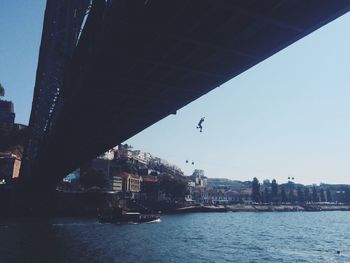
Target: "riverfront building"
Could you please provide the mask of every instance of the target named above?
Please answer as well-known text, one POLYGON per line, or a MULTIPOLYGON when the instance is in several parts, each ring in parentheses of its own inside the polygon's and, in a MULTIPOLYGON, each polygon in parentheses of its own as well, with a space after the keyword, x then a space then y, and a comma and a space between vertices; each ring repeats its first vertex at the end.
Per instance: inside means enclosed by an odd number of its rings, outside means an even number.
POLYGON ((136 193, 140 192, 141 188, 140 182, 141 184, 141 178, 137 175, 132 174, 124 172, 122 172, 119 176, 123 178, 124 180, 124 192, 128 193, 136 193))
POLYGON ((15 155, 16 154, 8 153, 0 153, 0 180, 2 183, 6 183, 19 176, 21 162, 20 158, 15 155))
POLYGON ((112 175, 111 181, 111 185, 112 191, 118 192, 122 192, 123 190, 123 177, 115 175, 113 177, 112 175))
MULTIPOLYGON (((15 119, 14 104, 10 101, 0 99, 0 178, 1 184, 4 184, 19 176, 20 169, 21 163, 21 158, 23 153, 23 149, 25 142, 25 132, 24 134, 25 125, 15 124, 15 119)), ((0 95, 3 95, 3 91, 0 95)))
POLYGON ((10 101, 0 100, 0 123, 3 125, 10 125, 10 126, 14 124, 15 119, 14 104, 10 101))

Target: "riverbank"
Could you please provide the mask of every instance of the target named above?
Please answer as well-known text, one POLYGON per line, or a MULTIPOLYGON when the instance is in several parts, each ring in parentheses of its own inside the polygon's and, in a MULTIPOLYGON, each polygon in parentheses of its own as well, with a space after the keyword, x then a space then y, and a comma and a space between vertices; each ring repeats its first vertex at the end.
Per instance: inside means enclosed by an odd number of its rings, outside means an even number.
POLYGON ((184 213, 201 212, 227 212, 228 210, 226 207, 222 206, 187 206, 189 207, 184 207, 178 208, 170 212, 177 213, 184 213))
POLYGON ((118 194, 105 193, 101 192, 86 192, 72 193, 56 192, 46 195, 35 195, 25 192, 14 192, 14 190, 8 187, 4 187, 0 189, 0 218, 11 217, 40 216, 73 216, 96 217, 98 208, 107 207, 107 204, 115 206, 121 205, 124 210, 131 212, 138 212, 148 214, 157 214, 160 212, 165 214, 182 213, 209 212, 225 212, 229 211, 236 212, 285 212, 308 211, 350 211, 350 204, 320 203, 300 205, 282 204, 275 205, 259 204, 235 204, 223 206, 224 205, 207 205, 203 206, 197 205, 187 206, 177 203, 155 202, 139 202, 127 199, 123 200, 118 199, 118 194))
POLYGON ((237 212, 282 212, 301 211, 305 211, 305 208, 301 206, 297 205, 248 205, 239 204, 235 205, 231 205, 227 206, 228 211, 237 212))
POLYGON ((288 212, 311 211, 350 211, 350 205, 317 205, 319 204, 312 205, 308 205, 304 206, 300 205, 290 205, 286 204, 282 205, 249 205, 238 204, 234 205, 230 205, 226 206, 226 207, 228 211, 237 212, 288 212))
POLYGON ((350 211, 350 205, 309 205, 305 206, 297 205, 290 205, 286 204, 282 205, 254 205, 238 204, 233 205, 221 206, 214 206, 210 205, 206 206, 191 206, 178 208, 168 212, 173 213, 181 213, 204 212, 229 212, 227 211, 236 212, 298 212, 303 211, 307 212, 312 211, 312 212, 317 211, 350 211))

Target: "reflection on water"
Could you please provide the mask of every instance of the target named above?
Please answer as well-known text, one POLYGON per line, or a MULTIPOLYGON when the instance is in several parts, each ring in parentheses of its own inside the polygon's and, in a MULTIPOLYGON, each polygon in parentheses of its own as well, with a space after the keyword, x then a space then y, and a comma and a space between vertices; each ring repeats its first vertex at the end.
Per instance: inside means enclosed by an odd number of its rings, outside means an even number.
POLYGON ((332 262, 350 262, 350 239, 348 235, 350 231, 350 212, 318 212, 314 213, 207 213, 162 216, 160 223, 134 225, 100 224, 93 219, 79 218, 67 218, 12 220, 0 220, 0 262, 178 262, 332 262), (340 254, 335 253, 340 249, 340 254))

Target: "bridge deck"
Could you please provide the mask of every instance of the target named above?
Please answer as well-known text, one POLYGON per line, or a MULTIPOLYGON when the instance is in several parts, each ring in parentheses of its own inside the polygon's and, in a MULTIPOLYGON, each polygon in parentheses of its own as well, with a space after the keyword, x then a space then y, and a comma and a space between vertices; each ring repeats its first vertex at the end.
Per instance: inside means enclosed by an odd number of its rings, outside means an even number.
POLYGON ((40 161, 42 170, 52 166, 57 167, 55 180, 76 167, 81 163, 120 143, 201 96, 332 20, 350 10, 350 2, 345 0, 330 1, 326 0, 298 1, 270 0, 266 1, 254 0, 222 1, 204 0, 181 1, 147 0, 130 1, 126 0, 110 1, 95 1, 71 63, 62 93, 64 105, 49 142, 46 154, 40 161))

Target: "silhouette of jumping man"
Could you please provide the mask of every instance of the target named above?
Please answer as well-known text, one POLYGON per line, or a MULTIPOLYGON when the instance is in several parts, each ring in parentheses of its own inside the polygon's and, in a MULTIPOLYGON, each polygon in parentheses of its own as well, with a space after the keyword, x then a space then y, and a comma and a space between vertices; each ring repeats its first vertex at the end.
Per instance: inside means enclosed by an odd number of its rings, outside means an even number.
POLYGON ((202 124, 204 121, 204 117, 202 117, 199 122, 196 128, 198 129, 199 127, 200 131, 201 133, 203 128, 202 125, 202 124))

